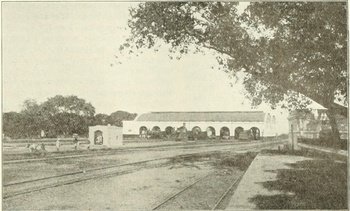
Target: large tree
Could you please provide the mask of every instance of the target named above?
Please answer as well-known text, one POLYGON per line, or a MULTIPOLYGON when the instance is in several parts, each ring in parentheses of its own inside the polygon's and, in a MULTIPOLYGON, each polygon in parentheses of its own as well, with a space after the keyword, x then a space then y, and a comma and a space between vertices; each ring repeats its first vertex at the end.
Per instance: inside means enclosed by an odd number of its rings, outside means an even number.
POLYGON ((24 101, 21 112, 19 113, 14 112, 4 113, 4 134, 12 138, 36 138, 40 136, 40 133, 43 129, 48 137, 55 137, 59 135, 69 136, 75 133, 82 135, 88 135, 88 126, 93 124, 95 109, 91 104, 76 96, 67 96, 57 95, 40 104, 38 104, 35 100, 29 99, 24 101))
POLYGON ((42 116, 40 111, 41 109, 40 105, 34 100, 32 99, 28 99, 24 101, 22 105, 22 109, 20 113, 20 126, 17 131, 18 135, 21 134, 23 137, 28 138, 39 137, 40 135, 41 130, 45 129, 46 124, 44 116, 42 116))
POLYGON ((21 114, 16 112, 9 112, 3 114, 3 131, 4 137, 18 138, 22 138, 23 130, 22 122, 23 118, 21 114))
POLYGON ((93 125, 106 125, 110 124, 109 120, 109 116, 107 114, 103 114, 99 113, 100 114, 97 114, 94 116, 93 125))
POLYGON ((95 108, 91 104, 87 102, 83 99, 73 95, 69 96, 56 95, 55 97, 50 98, 46 101, 41 104, 40 107, 39 115, 43 117, 45 123, 45 131, 54 136, 58 134, 67 135, 72 135, 73 133, 77 133, 81 135, 86 135, 88 132, 88 126, 94 116, 95 112, 95 108))
POLYGON ((122 121, 127 120, 134 120, 136 118, 137 114, 135 113, 131 113, 124 111, 122 111, 118 110, 118 111, 111 113, 109 117, 109 123, 116 126, 122 127, 123 125, 122 121))
POLYGON ((39 104, 34 100, 28 99, 23 102, 21 113, 13 112, 3 113, 3 130, 6 137, 15 138, 38 138, 42 129, 46 132, 46 137, 56 137, 60 135, 66 136, 70 136, 75 133, 83 136, 88 135, 88 127, 94 125, 109 125, 122 126, 122 120, 132 120, 138 115, 135 113, 129 113, 125 111, 118 111, 114 112, 109 115, 105 114, 95 114, 95 108, 84 100, 75 96, 65 96, 57 95, 40 104, 39 104))
POLYGON ((55 97, 50 98, 41 105, 41 110, 42 112, 50 115, 54 115, 60 113, 72 113, 80 116, 89 117, 94 116, 95 112, 95 108, 90 104, 92 103, 87 103, 85 100, 73 95, 69 96, 56 95, 55 97))
MULTIPOLYGON (((130 9, 129 27, 131 28, 131 35, 120 48, 121 52, 135 53, 135 49, 146 48, 158 48, 163 43, 169 44, 170 51, 181 55, 191 52, 214 52, 217 59, 227 73, 234 76, 243 75, 243 83, 253 103, 257 105, 264 101, 274 106, 285 106, 289 108, 301 108, 312 100, 322 105, 328 109, 328 115, 335 137, 339 140, 339 133, 336 127, 335 114, 340 108, 333 102, 338 101, 347 102, 347 57, 346 2, 282 2, 251 3, 242 15, 237 12, 237 2, 141 2, 138 7, 130 9)), ((340 109, 345 116, 348 109, 340 109)))
POLYGON ((114 112, 109 115, 105 114, 96 114, 94 118, 93 125, 106 125, 110 124, 110 125, 122 127, 123 126, 122 122, 125 120, 133 120, 136 118, 137 114, 135 113, 130 113, 125 111, 121 111, 119 110, 115 112, 114 112))

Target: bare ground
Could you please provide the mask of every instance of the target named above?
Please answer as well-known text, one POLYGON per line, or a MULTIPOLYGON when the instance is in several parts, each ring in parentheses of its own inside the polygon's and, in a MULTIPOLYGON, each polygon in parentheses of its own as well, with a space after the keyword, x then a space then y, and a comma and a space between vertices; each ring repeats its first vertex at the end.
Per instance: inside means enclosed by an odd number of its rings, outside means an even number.
MULTIPOLYGON (((237 158, 231 153, 209 153, 204 155, 191 157, 178 157, 170 161, 169 166, 149 169, 144 169, 140 171, 120 176, 95 180, 91 180, 70 185, 58 187, 3 200, 3 210, 104 210, 108 209, 117 210, 149 210, 171 195, 206 175, 214 170, 218 172, 208 185, 199 187, 196 191, 197 195, 192 194, 188 196, 185 204, 181 201, 175 203, 175 207, 180 208, 198 201, 199 198, 204 198, 210 196, 207 191, 218 191, 218 182, 230 180, 229 173, 239 173, 242 169, 247 167, 248 162, 237 162, 237 158)), ((206 209, 209 207, 202 203, 202 206, 191 207, 194 209, 206 209)), ((225 183, 221 183, 221 187, 225 187, 225 183)), ((248 156, 244 156, 239 159, 241 159, 248 156)))

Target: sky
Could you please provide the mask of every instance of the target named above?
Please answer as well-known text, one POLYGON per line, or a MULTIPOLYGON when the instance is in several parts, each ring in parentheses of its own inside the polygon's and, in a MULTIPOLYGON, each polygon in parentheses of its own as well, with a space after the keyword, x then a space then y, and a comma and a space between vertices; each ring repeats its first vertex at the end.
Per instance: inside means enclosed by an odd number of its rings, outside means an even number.
POLYGON ((102 113, 109 114, 118 110, 122 110, 134 113, 141 113, 151 111, 226 111, 249 110, 251 106, 248 100, 243 95, 244 90, 239 83, 231 86, 231 82, 227 74, 215 68, 217 63, 214 57, 210 54, 185 55, 179 60, 170 60, 166 48, 162 48, 157 52, 150 50, 145 50, 143 54, 124 59, 121 65, 116 60, 115 55, 118 55, 118 49, 128 36, 127 23, 129 7, 138 3, 107 2, 101 3, 89 2, 2 2, 2 106, 3 112, 15 111, 19 113, 23 101, 27 99, 33 99, 40 103, 56 95, 75 95, 91 103, 96 109, 96 113, 102 113))

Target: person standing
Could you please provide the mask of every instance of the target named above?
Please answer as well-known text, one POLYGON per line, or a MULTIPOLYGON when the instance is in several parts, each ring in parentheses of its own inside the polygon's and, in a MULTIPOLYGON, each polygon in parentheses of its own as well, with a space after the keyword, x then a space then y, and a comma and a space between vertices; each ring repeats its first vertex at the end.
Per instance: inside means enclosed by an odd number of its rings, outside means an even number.
POLYGON ((61 146, 60 139, 59 137, 56 142, 56 151, 58 152, 60 149, 60 144, 61 146))
POLYGON ((45 138, 46 135, 44 130, 41 130, 40 136, 41 138, 45 138))
POLYGON ((74 134, 73 137, 74 138, 73 142, 75 150, 77 150, 78 146, 78 138, 77 134, 74 134))
POLYGON ((41 155, 44 156, 45 156, 47 152, 45 146, 44 142, 43 144, 42 142, 40 146, 41 150, 41 155))

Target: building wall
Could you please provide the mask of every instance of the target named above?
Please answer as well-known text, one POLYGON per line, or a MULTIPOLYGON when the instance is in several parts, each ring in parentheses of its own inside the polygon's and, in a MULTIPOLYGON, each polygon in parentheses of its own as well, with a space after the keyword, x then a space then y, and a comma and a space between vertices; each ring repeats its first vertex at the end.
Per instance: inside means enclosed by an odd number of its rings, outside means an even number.
POLYGON ((94 140, 95 136, 95 132, 99 130, 100 131, 103 133, 103 145, 110 147, 123 145, 123 128, 114 126, 92 126, 90 127, 89 128, 89 140, 91 145, 93 145, 95 144, 94 140))
POLYGON ((108 145, 111 146, 119 146, 123 145, 123 129, 120 127, 111 127, 109 128, 108 129, 108 135, 109 133, 108 140, 108 145))
POLYGON ((186 129, 190 131, 195 127, 200 127, 202 132, 206 131, 208 127, 214 127, 216 136, 219 136, 221 128, 225 127, 229 128, 230 132, 230 136, 234 136, 235 129, 238 127, 242 127, 245 131, 255 127, 259 128, 260 132, 260 136, 273 136, 277 135, 273 132, 275 126, 272 125, 272 122, 267 123, 263 122, 162 122, 140 121, 123 121, 123 134, 130 135, 139 135, 139 131, 142 126, 147 127, 148 130, 152 130, 153 127, 157 126, 162 130, 160 131, 165 131, 165 128, 169 126, 174 128, 175 130, 180 127, 185 123, 186 129))
POLYGON ((276 118, 275 116, 268 113, 269 114, 266 114, 265 120, 263 124, 264 124, 263 129, 264 127, 264 134, 261 136, 270 137, 275 136, 279 134, 275 131, 277 131, 276 118))

